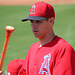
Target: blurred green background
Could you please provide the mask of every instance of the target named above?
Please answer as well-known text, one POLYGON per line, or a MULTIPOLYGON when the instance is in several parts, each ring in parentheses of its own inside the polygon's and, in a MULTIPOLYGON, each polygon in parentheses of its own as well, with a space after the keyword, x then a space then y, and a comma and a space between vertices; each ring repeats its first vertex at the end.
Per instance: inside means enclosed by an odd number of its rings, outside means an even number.
MULTIPOLYGON (((14 27, 15 29, 15 30, 12 34, 10 39, 7 51, 4 62, 3 69, 5 71, 7 70, 7 66, 8 64, 11 60, 19 58, 20 59, 25 59, 26 56, 29 48, 32 44, 38 41, 39 41, 39 40, 35 38, 32 32, 31 28, 30 23, 29 21, 25 22, 21 22, 22 19, 28 16, 29 12, 31 6, 0 6, 0 55, 1 57, 1 53, 3 49, 5 39, 6 33, 5 26, 9 26, 9 25, 14 27)), ((54 6, 56 16, 54 26, 54 31, 56 34, 57 35, 61 37, 71 44, 74 48, 75 50, 75 28, 74 30, 75 26, 75 5, 53 5, 53 8, 54 6)))

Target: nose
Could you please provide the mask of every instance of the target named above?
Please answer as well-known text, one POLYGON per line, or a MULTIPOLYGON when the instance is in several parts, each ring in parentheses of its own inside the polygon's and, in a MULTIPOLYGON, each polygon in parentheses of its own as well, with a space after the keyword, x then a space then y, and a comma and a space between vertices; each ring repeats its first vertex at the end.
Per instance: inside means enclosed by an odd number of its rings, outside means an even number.
POLYGON ((36 28, 37 26, 37 24, 35 23, 31 23, 32 28, 36 28))

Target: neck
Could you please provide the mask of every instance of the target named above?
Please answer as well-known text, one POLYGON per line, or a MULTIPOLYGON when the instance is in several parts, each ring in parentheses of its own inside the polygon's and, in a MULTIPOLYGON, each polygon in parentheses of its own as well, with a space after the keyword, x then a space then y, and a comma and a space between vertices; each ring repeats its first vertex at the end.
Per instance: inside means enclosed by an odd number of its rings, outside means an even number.
POLYGON ((49 33, 49 35, 39 39, 40 43, 40 48, 43 44, 44 45, 52 41, 55 36, 54 32, 51 36, 49 33))

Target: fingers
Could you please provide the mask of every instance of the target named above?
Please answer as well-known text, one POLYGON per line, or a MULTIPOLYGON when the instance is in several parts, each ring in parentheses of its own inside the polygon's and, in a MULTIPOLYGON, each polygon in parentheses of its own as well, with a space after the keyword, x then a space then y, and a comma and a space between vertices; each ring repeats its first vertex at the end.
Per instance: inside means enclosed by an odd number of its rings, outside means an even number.
POLYGON ((3 71, 0 71, 0 75, 4 73, 3 71))

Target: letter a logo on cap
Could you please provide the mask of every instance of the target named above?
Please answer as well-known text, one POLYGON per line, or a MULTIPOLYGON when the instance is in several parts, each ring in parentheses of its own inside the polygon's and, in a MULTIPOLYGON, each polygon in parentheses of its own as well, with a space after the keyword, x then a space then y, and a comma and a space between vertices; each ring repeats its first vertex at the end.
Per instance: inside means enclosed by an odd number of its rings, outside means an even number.
POLYGON ((35 7, 37 6, 34 5, 31 7, 30 14, 35 14, 35 7))

